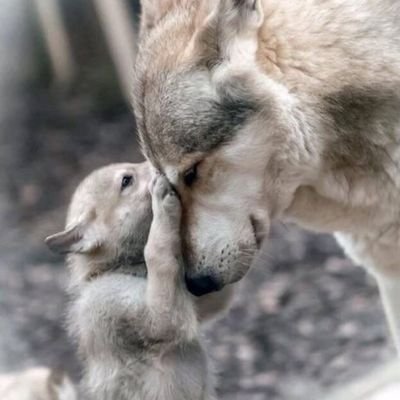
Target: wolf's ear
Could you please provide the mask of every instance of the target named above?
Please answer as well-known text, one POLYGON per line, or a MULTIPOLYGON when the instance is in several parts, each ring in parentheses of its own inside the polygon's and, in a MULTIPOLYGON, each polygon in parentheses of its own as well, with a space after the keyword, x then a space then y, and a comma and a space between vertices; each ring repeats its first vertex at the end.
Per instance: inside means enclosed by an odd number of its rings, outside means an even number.
POLYGON ((217 3, 209 3, 208 8, 209 12, 207 17, 203 19, 203 24, 196 24, 199 27, 195 38, 194 47, 200 62, 211 66, 222 59, 230 58, 232 51, 237 51, 241 39, 244 39, 242 49, 240 54, 254 53, 254 48, 248 45, 248 39, 254 39, 254 44, 257 44, 257 40, 258 32, 264 21, 264 13, 261 0, 219 0, 217 3))
POLYGON ((174 8, 186 3, 188 3, 188 0, 141 0, 141 19, 140 34, 150 31, 164 16, 174 8))
POLYGON ((76 253, 77 254, 88 254, 101 247, 103 240, 99 231, 93 228, 93 222, 82 222, 70 228, 58 233, 48 236, 45 240, 45 242, 50 249, 54 252, 60 254, 76 253))

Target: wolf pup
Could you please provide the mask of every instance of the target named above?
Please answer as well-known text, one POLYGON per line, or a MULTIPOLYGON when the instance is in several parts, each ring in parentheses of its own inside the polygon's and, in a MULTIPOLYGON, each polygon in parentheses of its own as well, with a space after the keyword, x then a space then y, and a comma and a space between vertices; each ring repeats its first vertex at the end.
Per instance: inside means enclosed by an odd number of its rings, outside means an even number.
MULTIPOLYGON (((165 177, 159 175, 153 181, 149 192, 151 173, 149 163, 137 164, 119 164, 108 166, 94 172, 80 184, 73 197, 69 210, 66 230, 46 239, 47 244, 55 251, 68 254, 68 263, 72 276, 71 291, 73 299, 69 314, 69 330, 78 341, 80 351, 85 363, 84 390, 91 399, 102 400, 213 400, 213 382, 208 361, 200 338, 196 305, 186 288, 182 264, 180 231, 181 207, 179 199, 165 177)), ((203 314, 210 313, 203 309, 203 314)))
POLYGON ((377 278, 390 326, 400 353, 400 2, 396 0, 307 0, 142 0, 142 18, 140 50, 137 58, 134 107, 144 151, 149 161, 166 175, 179 193, 184 210, 185 254, 188 258, 187 283, 192 293, 200 295, 219 289, 242 278, 246 273, 263 237, 268 235, 271 220, 289 220, 315 230, 335 233, 348 253, 357 263, 365 266, 377 278))

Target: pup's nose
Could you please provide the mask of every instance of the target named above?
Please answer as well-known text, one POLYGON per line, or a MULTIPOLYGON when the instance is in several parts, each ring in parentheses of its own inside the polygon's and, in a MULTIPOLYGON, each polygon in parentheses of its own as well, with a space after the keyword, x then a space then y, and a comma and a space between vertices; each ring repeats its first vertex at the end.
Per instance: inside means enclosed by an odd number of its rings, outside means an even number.
POLYGON ((189 292, 195 296, 199 297, 205 295, 209 293, 214 292, 221 290, 223 286, 218 280, 213 277, 209 275, 203 275, 205 276, 194 277, 196 278, 186 277, 186 284, 189 292))

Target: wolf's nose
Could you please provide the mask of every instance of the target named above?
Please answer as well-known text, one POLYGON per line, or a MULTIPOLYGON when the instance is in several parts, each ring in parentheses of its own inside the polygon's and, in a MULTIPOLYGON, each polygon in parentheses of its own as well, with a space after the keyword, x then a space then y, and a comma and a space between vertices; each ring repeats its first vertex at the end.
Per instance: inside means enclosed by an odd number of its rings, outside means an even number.
POLYGON ((205 275, 198 277, 192 278, 186 277, 186 284, 189 292, 195 296, 199 297, 205 295, 209 293, 218 291, 222 289, 223 285, 219 282, 213 277, 209 275, 205 275))

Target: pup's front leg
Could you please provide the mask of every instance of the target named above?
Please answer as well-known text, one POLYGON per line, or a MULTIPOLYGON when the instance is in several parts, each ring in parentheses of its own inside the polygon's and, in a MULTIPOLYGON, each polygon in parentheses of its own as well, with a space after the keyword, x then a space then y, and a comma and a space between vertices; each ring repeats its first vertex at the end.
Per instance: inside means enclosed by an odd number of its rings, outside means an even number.
POLYGON ((181 206, 179 198, 165 177, 159 175, 154 181, 151 188, 152 196, 153 219, 147 244, 145 248, 145 259, 148 272, 146 296, 146 303, 151 321, 152 335, 164 339, 180 340, 182 335, 187 337, 195 334, 197 324, 193 303, 185 287, 181 248, 180 232, 181 214, 181 206))
POLYGON ((156 274, 177 275, 182 271, 181 242, 180 238, 181 206, 180 201, 176 193, 168 181, 164 176, 158 175, 151 184, 153 219, 147 243, 145 249, 145 259, 149 276, 156 274))

